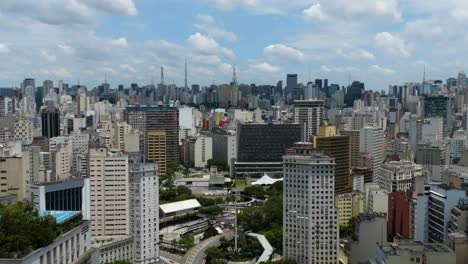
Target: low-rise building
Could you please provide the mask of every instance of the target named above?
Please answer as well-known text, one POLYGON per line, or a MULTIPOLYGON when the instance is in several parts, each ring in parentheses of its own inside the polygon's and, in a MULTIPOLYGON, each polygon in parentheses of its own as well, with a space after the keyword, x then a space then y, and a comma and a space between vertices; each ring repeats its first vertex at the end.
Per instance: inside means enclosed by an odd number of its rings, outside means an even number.
POLYGON ((430 264, 434 263, 457 264, 456 253, 443 243, 422 243, 409 240, 399 240, 394 242, 391 246, 380 246, 377 255, 370 260, 371 263, 400 264, 425 263, 430 264))

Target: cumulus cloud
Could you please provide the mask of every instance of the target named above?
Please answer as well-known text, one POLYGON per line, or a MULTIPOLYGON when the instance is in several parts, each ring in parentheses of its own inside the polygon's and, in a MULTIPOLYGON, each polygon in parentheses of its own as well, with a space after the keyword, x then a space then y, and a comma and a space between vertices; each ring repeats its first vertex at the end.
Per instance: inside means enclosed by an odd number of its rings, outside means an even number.
POLYGON ((197 32, 189 37, 187 40, 189 46, 193 47, 195 50, 204 55, 217 54, 224 56, 230 59, 234 59, 235 55, 233 51, 227 48, 221 47, 214 39, 210 37, 197 32))
POLYGON ((254 62, 250 64, 250 68, 256 71, 262 72, 265 73, 276 73, 280 71, 280 68, 276 66, 270 64, 266 62, 254 62))
POLYGON ((320 4, 319 3, 311 5, 309 8, 303 10, 303 15, 306 20, 314 20, 323 21, 327 19, 329 17, 328 16, 323 10, 320 4))
POLYGON ((130 16, 134 16, 138 14, 137 10, 133 1, 134 0, 82 0, 87 6, 92 7, 98 10, 115 15, 130 16))
POLYGON ((351 72, 359 71, 359 69, 354 67, 329 67, 325 65, 322 65, 321 68, 322 71, 327 73, 334 72, 342 73, 351 72))
POLYGON ((132 0, 46 0, 17 0, 13 1, 0 1, 0 9, 2 13, 14 15, 18 17, 26 17, 31 18, 45 24, 57 25, 88 24, 94 23, 101 13, 106 13, 112 15, 128 16, 137 14, 137 10, 132 0))
POLYGON ((391 75, 395 74, 395 70, 389 68, 385 68, 378 65, 373 65, 370 67, 370 71, 376 73, 386 75, 391 75))
POLYGON ((269 59, 273 61, 281 62, 298 63, 302 62, 304 59, 304 54, 300 51, 294 48, 285 45, 280 43, 281 44, 273 44, 265 47, 263 50, 264 55, 269 59))
POLYGON ((409 57, 411 55, 409 50, 403 39, 400 38, 388 32, 383 32, 376 34, 375 39, 377 46, 389 53, 389 54, 399 56, 405 57, 409 57))
POLYGON ((0 42, 0 54, 5 54, 10 52, 9 46, 5 43, 0 42))
POLYGON ((362 0, 356 1, 342 0, 338 0, 333 3, 338 12, 342 12, 350 16, 366 16, 375 17, 373 16, 382 17, 387 17, 396 20, 401 20, 402 18, 401 11, 399 10, 398 1, 396 0, 362 0))
POLYGON ((351 60, 375 60, 375 55, 368 51, 363 49, 342 48, 338 48, 336 52, 338 55, 346 59, 351 60))
POLYGON ((198 14, 196 17, 198 21, 198 23, 194 24, 195 28, 196 28, 201 31, 205 32, 210 36, 216 38, 222 38, 227 40, 233 42, 237 40, 237 36, 235 33, 228 31, 225 29, 217 25, 215 20, 212 16, 204 14, 198 14))

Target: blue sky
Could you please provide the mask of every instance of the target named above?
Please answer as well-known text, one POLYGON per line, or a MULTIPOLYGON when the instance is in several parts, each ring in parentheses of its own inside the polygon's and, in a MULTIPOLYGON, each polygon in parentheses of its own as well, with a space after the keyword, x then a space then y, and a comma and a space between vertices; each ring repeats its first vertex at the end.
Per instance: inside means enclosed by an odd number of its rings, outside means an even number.
POLYGON ((103 81, 105 75, 112 86, 134 82, 147 85, 153 79, 159 83, 159 68, 164 65, 166 82, 182 85, 184 60, 188 62, 189 82, 204 85, 229 82, 232 75, 232 64, 236 65, 239 83, 274 84, 288 73, 298 73, 301 82, 307 82, 310 68, 311 78, 328 78, 330 83, 348 84, 348 73, 352 79, 365 82, 367 88, 376 90, 387 89, 388 85, 421 80, 425 64, 428 79, 445 79, 466 68, 468 61, 464 56, 468 51, 468 0, 361 0, 357 1, 339 0, 127 0, 16 0, 0 2, 0 58, 0 86, 17 86, 24 77, 35 77, 40 84, 45 78, 56 82, 61 79, 73 84, 79 81, 93 87, 103 81))

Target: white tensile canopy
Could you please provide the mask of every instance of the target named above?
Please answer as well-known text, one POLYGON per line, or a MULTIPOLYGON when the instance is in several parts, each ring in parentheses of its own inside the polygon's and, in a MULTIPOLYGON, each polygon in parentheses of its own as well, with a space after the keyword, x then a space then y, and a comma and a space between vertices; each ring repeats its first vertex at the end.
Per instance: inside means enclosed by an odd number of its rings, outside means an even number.
POLYGON ((284 178, 274 179, 272 178, 265 173, 261 178, 254 182, 252 182, 252 185, 270 185, 278 181, 282 181, 283 179, 284 178))

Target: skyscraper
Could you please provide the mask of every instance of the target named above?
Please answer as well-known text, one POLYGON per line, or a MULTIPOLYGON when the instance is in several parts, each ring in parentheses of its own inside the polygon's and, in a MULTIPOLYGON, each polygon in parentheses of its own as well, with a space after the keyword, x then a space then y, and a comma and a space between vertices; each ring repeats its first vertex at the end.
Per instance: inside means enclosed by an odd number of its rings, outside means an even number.
POLYGON ((45 80, 43 83, 43 94, 44 98, 47 94, 51 94, 55 92, 54 91, 53 82, 50 80, 45 80))
POLYGON ((134 263, 153 263, 159 261, 159 186, 158 167, 156 163, 149 163, 144 161, 144 155, 137 153, 133 153, 129 155, 129 165, 130 213, 130 223, 131 233, 133 237, 134 245, 134 263))
POLYGON ((337 211, 334 205, 334 183, 335 163, 333 159, 320 152, 313 149, 311 143, 298 143, 283 158, 283 184, 284 188, 283 199, 284 203, 283 212, 283 257, 294 260, 300 263, 338 263, 338 245, 339 241, 337 211))
POLYGON ((94 241, 107 241, 115 239, 124 239, 130 235, 129 212, 129 173, 128 156, 124 155, 120 152, 112 152, 105 148, 90 149, 89 158, 89 175, 91 187, 91 208, 92 230, 92 236, 94 241))
POLYGON ((147 146, 145 149, 145 155, 148 160, 156 162, 158 165, 159 173, 161 176, 165 176, 166 170, 166 132, 162 131, 147 131, 147 146))
POLYGON ((287 74, 286 87, 285 92, 287 96, 291 95, 294 89, 295 89, 298 87, 298 83, 297 78, 298 80, 298 75, 296 74, 287 74))
POLYGON ((318 135, 319 128, 323 123, 323 112, 324 100, 295 100, 294 103, 294 123, 300 124, 304 126, 304 132, 305 130, 303 141, 307 141, 310 142, 312 135, 318 135))
POLYGON ((381 127, 372 127, 366 126, 368 127, 363 127, 360 131, 360 141, 359 139, 360 147, 360 152, 368 153, 372 158, 371 165, 373 173, 373 183, 379 183, 380 186, 382 186, 380 180, 380 174, 381 166, 384 160, 384 134, 381 127))
POLYGON ((143 133, 142 143, 143 149, 147 150, 148 134, 149 131, 164 131, 166 134, 166 162, 177 162, 179 157, 179 120, 178 109, 175 107, 156 105, 147 105, 137 106, 133 105, 127 107, 124 114, 126 122, 133 127, 131 128, 137 129, 143 133))
POLYGON ((43 136, 49 138, 51 138, 56 137, 60 135, 60 113, 59 109, 51 105, 50 105, 45 108, 42 109, 41 113, 42 135, 43 136))
POLYGON ((352 191, 352 179, 350 171, 351 171, 351 156, 350 138, 347 136, 341 136, 334 135, 330 136, 313 136, 313 147, 321 151, 326 155, 334 159, 336 165, 335 168, 335 194, 341 194, 346 193, 352 191))
POLYGON ((353 106, 354 100, 361 99, 362 93, 364 90, 364 83, 362 83, 358 81, 354 81, 348 88, 345 97, 345 102, 346 106, 351 107, 353 106))

